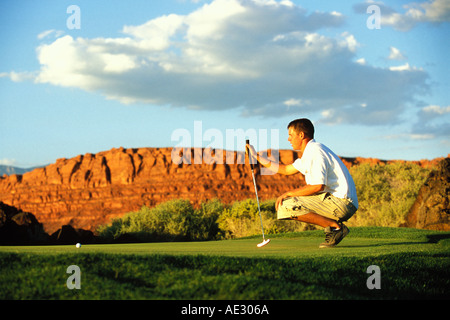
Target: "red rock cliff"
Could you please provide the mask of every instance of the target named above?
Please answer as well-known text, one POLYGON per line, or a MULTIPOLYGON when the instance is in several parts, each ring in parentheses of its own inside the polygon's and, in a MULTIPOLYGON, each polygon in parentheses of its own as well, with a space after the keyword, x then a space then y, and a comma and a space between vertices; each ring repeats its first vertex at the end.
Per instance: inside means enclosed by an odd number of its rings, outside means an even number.
MULTIPOLYGON (((0 201, 27 212, 32 212, 48 233, 52 233, 64 225, 69 224, 74 227, 95 231, 98 225, 108 223, 112 218, 121 216, 125 213, 140 209, 143 205, 152 206, 170 199, 181 198, 190 199, 195 206, 203 201, 217 197, 226 203, 255 197, 253 184, 249 165, 244 165, 244 152, 223 152, 221 161, 213 161, 212 156, 220 160, 221 151, 213 152, 209 150, 191 149, 189 154, 184 155, 185 162, 190 158, 190 164, 183 163, 177 164, 172 161, 172 148, 150 148, 128 149, 121 148, 94 154, 81 155, 70 159, 59 159, 54 163, 44 168, 36 169, 23 175, 0 176, 0 201)), ((256 169, 260 200, 273 198, 285 191, 304 184, 300 175, 288 177, 277 175, 259 175, 256 169)), ((280 161, 289 163, 298 157, 296 152, 281 150, 280 161)), ((178 153, 173 156, 178 158, 178 153)))

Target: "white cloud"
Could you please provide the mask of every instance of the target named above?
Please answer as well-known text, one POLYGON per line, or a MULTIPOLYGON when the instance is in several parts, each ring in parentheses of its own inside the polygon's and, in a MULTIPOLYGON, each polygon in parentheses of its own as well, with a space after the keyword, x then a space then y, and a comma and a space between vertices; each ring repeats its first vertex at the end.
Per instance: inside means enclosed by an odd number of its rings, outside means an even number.
POLYGON ((40 40, 42 40, 51 36, 52 36, 55 38, 61 37, 64 33, 64 31, 52 29, 50 30, 44 31, 38 34, 37 38, 40 40))
POLYGON ((113 54, 105 53, 102 55, 102 59, 105 63, 104 70, 107 74, 108 72, 117 73, 123 73, 135 68, 136 67, 136 63, 135 63, 133 58, 125 54, 113 54))
POLYGON ((0 78, 6 77, 10 78, 10 80, 14 82, 18 82, 34 80, 36 77, 36 73, 34 72, 18 72, 13 71, 9 72, 6 72, 0 73, 0 78))
POLYGON ((166 16, 164 16, 151 20, 144 24, 139 26, 125 26, 123 29, 123 33, 131 36, 135 39, 121 39, 122 43, 116 41, 119 39, 108 39, 113 44, 124 45, 128 44, 134 47, 142 50, 155 51, 161 51, 167 49, 170 45, 170 39, 179 29, 183 23, 183 17, 173 14, 166 16))
POLYGON ((391 60, 405 60, 406 58, 400 51, 400 50, 394 47, 390 47, 390 53, 388 59, 391 60))
POLYGON ((450 114, 450 105, 446 107, 442 107, 437 105, 431 105, 426 107, 425 106, 422 110, 424 113, 429 114, 435 115, 437 116, 446 114, 450 114))
POLYGON ((437 0, 433 1, 429 1, 419 5, 420 9, 415 9, 413 8, 409 10, 416 10, 417 18, 422 19, 426 21, 438 23, 445 22, 450 22, 450 1, 446 0, 437 0))
POLYGON ((403 133, 399 134, 389 135, 383 136, 384 139, 389 140, 397 140, 401 139, 408 140, 430 140, 435 138, 436 137, 432 134, 424 134, 406 133, 403 133))
POLYGON ((389 69, 374 68, 361 59, 355 61, 359 45, 355 36, 347 32, 335 37, 326 36, 320 33, 322 29, 342 26, 346 19, 341 13, 311 12, 285 1, 281 2, 262 0, 216 0, 187 15, 170 15, 158 17, 138 26, 125 26, 119 38, 72 38, 69 34, 38 47, 38 57, 41 67, 35 80, 40 83, 79 88, 104 95, 107 99, 115 99, 125 103, 143 103, 213 110, 240 109, 243 115, 279 116, 322 112, 323 121, 373 124, 395 123, 407 104, 415 101, 415 95, 427 92, 426 72, 406 65, 389 69))
POLYGON ((343 43, 343 45, 347 47, 350 51, 355 52, 359 46, 359 44, 356 39, 353 35, 348 33, 349 32, 344 32, 341 36, 344 38, 343 43))
POLYGON ((38 48, 38 58, 41 65, 41 70, 35 81, 42 83, 50 83, 56 85, 71 87, 79 87, 86 90, 91 89, 95 81, 90 81, 90 73, 99 68, 99 62, 100 54, 91 54, 95 47, 90 46, 88 42, 81 38, 74 40, 71 36, 67 35, 59 38, 52 43, 43 45, 38 48))
POLYGON ((389 67, 389 70, 394 71, 411 71, 412 69, 410 65, 408 64, 410 63, 406 63, 403 65, 397 66, 393 66, 389 67))
POLYGON ((292 99, 292 98, 283 102, 283 104, 289 107, 299 107, 303 106, 310 105, 310 101, 304 101, 300 99, 292 99))
POLYGON ((450 137, 450 106, 442 107, 438 105, 430 105, 422 108, 418 113, 418 120, 413 127, 413 134, 424 135, 431 135, 434 137, 441 137, 446 138, 450 137))
POLYGON ((14 166, 17 163, 15 159, 14 159, 2 158, 4 159, 0 159, 0 165, 10 166, 14 166))

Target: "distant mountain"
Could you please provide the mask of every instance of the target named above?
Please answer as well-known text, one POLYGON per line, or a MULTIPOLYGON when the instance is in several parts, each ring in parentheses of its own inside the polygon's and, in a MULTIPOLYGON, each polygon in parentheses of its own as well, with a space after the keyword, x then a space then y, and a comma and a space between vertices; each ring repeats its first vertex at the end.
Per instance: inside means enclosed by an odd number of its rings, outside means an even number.
POLYGON ((9 176, 9 175, 18 174, 23 174, 31 171, 40 167, 24 168, 14 167, 12 166, 0 165, 0 176, 2 176, 5 174, 9 176))

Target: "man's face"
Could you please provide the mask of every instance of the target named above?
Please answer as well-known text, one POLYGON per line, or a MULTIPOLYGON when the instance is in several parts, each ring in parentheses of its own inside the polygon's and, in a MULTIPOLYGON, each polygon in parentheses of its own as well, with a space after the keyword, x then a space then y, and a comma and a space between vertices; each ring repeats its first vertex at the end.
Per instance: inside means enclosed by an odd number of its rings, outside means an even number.
POLYGON ((302 140, 304 135, 303 132, 297 133, 293 128, 289 128, 288 131, 288 140, 291 144, 293 149, 296 150, 300 150, 302 140))

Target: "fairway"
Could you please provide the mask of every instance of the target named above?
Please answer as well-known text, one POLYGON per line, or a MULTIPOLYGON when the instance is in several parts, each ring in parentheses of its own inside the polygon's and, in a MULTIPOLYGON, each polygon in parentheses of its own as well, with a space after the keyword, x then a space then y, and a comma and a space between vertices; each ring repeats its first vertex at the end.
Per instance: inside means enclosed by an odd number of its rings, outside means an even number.
POLYGON ((211 299, 237 299, 241 300, 264 299, 434 299, 449 298, 450 276, 450 233, 402 228, 352 228, 351 233, 339 246, 331 249, 319 249, 318 244, 323 241, 323 232, 317 231, 268 236, 272 241, 262 249, 256 247, 262 238, 254 237, 244 239, 201 242, 182 242, 115 244, 86 244, 79 248, 72 246, 0 246, 0 263, 1 267, 0 284, 2 299, 211 299), (65 284, 69 275, 66 270, 69 265, 77 265, 81 270, 81 290, 69 290, 65 284), (369 266, 377 266, 381 271, 381 289, 368 288, 367 282, 371 274, 367 271, 369 266))

